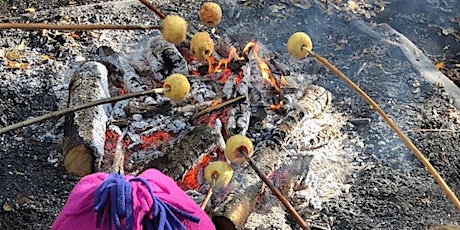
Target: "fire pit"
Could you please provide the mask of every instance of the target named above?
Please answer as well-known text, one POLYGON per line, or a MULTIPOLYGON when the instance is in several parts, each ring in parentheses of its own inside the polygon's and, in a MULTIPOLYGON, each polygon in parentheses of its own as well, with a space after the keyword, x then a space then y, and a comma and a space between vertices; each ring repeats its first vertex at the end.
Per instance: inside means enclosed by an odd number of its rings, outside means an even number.
MULTIPOLYGON (((217 44, 215 51, 207 61, 197 61, 191 54, 186 44, 173 45, 165 41, 161 35, 153 33, 136 47, 143 47, 128 54, 117 53, 109 47, 98 48, 99 62, 86 62, 73 73, 69 89, 69 106, 107 97, 159 87, 167 76, 174 73, 187 74, 191 83, 190 95, 184 101, 172 102, 160 94, 118 102, 112 105, 103 105, 67 115, 64 128, 64 165, 69 172, 81 176, 97 171, 109 171, 112 166, 116 150, 124 154, 124 168, 126 173, 137 174, 151 167, 158 169, 175 179, 182 189, 194 195, 206 193, 208 186, 203 177, 204 168, 212 161, 226 159, 223 154, 224 142, 231 135, 242 134, 252 138, 256 147, 255 160, 266 174, 271 174, 286 195, 292 193, 298 182, 293 177, 301 177, 284 166, 282 173, 277 165, 286 163, 279 156, 291 159, 300 157, 300 152, 322 147, 338 134, 338 126, 331 121, 311 122, 322 114, 331 103, 331 93, 319 86, 303 84, 304 77, 294 73, 288 74, 270 55, 269 51, 256 41, 250 41, 242 48, 225 35, 214 35, 217 44), (313 127, 301 127, 307 119, 313 127), (287 148, 292 155, 288 157, 282 155, 287 148), (295 137, 294 132, 301 133, 302 138, 295 137)), ((235 176, 230 184, 216 192, 208 209, 218 223, 223 221, 218 218, 223 217, 239 228, 243 227, 262 191, 262 182, 251 169, 244 165, 236 168, 235 176)), ((307 174, 309 161, 306 157, 298 167, 299 173, 307 174)))
MULTIPOLYGON (((285 54, 284 42, 292 31, 303 29, 316 41, 316 50, 324 55, 375 97, 425 152, 457 192, 458 186, 455 141, 458 132, 434 132, 421 130, 455 129, 458 125, 450 99, 443 91, 426 84, 397 48, 379 42, 361 33, 354 24, 323 13, 330 10, 298 4, 275 3, 260 9, 256 1, 223 3, 225 20, 212 35, 217 46, 212 65, 191 59, 187 44, 159 49, 165 55, 153 55, 136 48, 139 43, 152 50, 148 41, 156 36, 136 31, 113 31, 90 33, 61 34, 48 31, 33 32, 1 31, 4 48, 21 44, 17 37, 28 40, 22 59, 29 65, 28 69, 2 69, 2 126, 66 106, 68 97, 80 101, 77 95, 85 91, 77 87, 82 80, 77 74, 88 68, 93 84, 86 94, 95 97, 121 94, 159 85, 172 71, 186 73, 194 88, 184 102, 170 103, 162 96, 152 96, 95 108, 84 116, 95 116, 101 124, 84 123, 89 139, 83 139, 76 124, 81 116, 69 115, 66 123, 63 119, 29 127, 2 137, 4 147, 0 153, 5 189, 0 191, 0 198, 4 205, 0 217, 0 227, 47 228, 59 211, 76 179, 63 171, 60 153, 88 157, 77 160, 70 158, 65 162, 87 166, 83 173, 95 170, 106 170, 111 165, 113 150, 121 151, 126 155, 125 170, 135 174, 149 167, 159 167, 174 178, 199 204, 208 186, 202 179, 203 166, 222 157, 223 140, 232 134, 245 132, 256 144, 255 161, 291 201, 305 219, 317 224, 329 225, 336 229, 416 228, 423 229, 434 224, 457 223, 458 215, 431 178, 371 110, 334 77, 310 59, 299 62, 288 59, 285 54), (329 90, 333 96, 333 105, 314 117, 301 101, 313 102, 314 111, 320 111, 329 99, 329 90), (274 77, 263 78, 260 66, 260 58, 274 77), (255 45, 245 53, 244 47, 251 41, 257 41, 259 59, 254 56, 255 45), (63 129, 67 139, 60 152, 63 129), (174 167, 167 167, 161 162, 174 163, 174 167), (42 59, 43 53, 55 59, 42 59), (228 59, 227 66, 218 62, 228 59), (236 54, 229 54, 233 45, 236 54), (282 75, 288 84, 283 84, 282 75), (251 7, 240 8, 243 4, 251 7)), ((228 187, 216 191, 207 209, 213 215, 227 216, 232 209, 222 203, 233 202, 255 207, 252 213, 237 212, 247 229, 295 229, 289 216, 269 191, 260 190, 261 182, 246 165, 236 168, 234 179, 228 187)), ((152 14, 136 0, 36 12, 25 20, 40 22, 62 20, 77 23, 115 23, 123 24, 152 22, 152 14)), ((194 14, 200 4, 167 2, 160 8, 165 12, 179 13, 190 21, 197 20, 194 14)))

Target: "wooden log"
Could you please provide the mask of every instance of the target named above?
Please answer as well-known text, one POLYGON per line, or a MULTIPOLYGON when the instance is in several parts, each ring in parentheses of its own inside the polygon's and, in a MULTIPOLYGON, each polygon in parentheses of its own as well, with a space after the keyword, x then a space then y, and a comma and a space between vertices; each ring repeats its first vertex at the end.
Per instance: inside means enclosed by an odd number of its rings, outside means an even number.
POLYGON ((164 40, 159 32, 153 31, 148 38, 139 42, 138 47, 130 56, 130 64, 138 71, 152 76, 159 81, 163 81, 165 78, 174 73, 180 73, 185 75, 189 74, 187 62, 179 51, 176 46, 164 40))
POLYGON ((156 168, 172 178, 176 181, 181 182, 186 172, 196 165, 215 148, 223 148, 223 140, 216 130, 206 125, 198 125, 182 136, 178 138, 178 140, 165 148, 162 155, 155 159, 151 159, 151 161, 147 163, 143 170, 150 168, 156 168))
MULTIPOLYGON (((242 229, 246 223, 255 206, 258 197, 263 188, 263 183, 254 170, 246 164, 236 169, 232 181, 228 186, 229 190, 228 193, 222 193, 220 198, 215 191, 215 208, 210 211, 213 222, 217 229, 242 229)), ((310 119, 320 115, 331 102, 331 93, 322 87, 312 85, 306 87, 302 96, 294 108, 282 121, 273 134, 273 140, 268 140, 260 142, 256 147, 253 159, 261 170, 267 175, 273 172, 279 160, 284 142, 291 132, 301 124, 304 119, 310 119)), ((301 164, 304 169, 307 165, 301 164)))
MULTIPOLYGON (((110 105, 106 104, 94 107, 68 114, 65 116, 63 150, 64 166, 69 173, 79 176, 83 176, 91 173, 100 167, 100 163, 104 154, 104 150, 106 126, 110 112, 110 105)), ((74 72, 71 78, 69 89, 69 96, 68 105, 69 107, 109 97, 107 77, 107 70, 105 66, 96 62, 87 62, 74 72)))

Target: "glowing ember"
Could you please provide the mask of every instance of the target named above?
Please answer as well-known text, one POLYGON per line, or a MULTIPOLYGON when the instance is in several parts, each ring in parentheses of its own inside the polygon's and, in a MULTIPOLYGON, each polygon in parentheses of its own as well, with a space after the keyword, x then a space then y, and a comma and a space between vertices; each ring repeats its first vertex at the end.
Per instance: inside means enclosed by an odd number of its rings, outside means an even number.
POLYGON ((203 177, 203 171, 206 166, 211 162, 211 156, 207 155, 204 155, 199 161, 199 163, 193 167, 193 168, 186 172, 186 173, 181 181, 177 182, 178 186, 182 188, 184 190, 196 190, 200 188, 203 182, 202 183, 203 177))
POLYGON ((225 108, 225 109, 209 114, 201 116, 198 120, 194 122, 195 125, 204 124, 205 124, 210 127, 215 128, 215 122, 218 117, 221 121, 224 128, 225 127, 228 121, 229 113, 230 115, 231 108, 225 108))
POLYGON ((169 143, 172 139, 173 141, 174 136, 168 132, 163 131, 159 130, 161 131, 157 131, 149 135, 143 135, 141 136, 142 144, 142 149, 147 149, 154 148, 156 149, 164 144, 169 143))

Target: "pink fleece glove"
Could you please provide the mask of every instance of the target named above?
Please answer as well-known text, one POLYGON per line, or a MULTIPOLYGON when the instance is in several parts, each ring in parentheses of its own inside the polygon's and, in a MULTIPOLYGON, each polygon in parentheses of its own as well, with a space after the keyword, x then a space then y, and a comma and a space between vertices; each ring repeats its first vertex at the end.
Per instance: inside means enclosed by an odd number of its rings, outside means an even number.
MULTIPOLYGON (((158 225, 157 220, 161 216, 162 220, 172 222, 179 220, 186 229, 191 230, 197 229, 204 230, 211 230, 215 229, 213 223, 204 211, 178 187, 176 183, 169 177, 154 169, 148 169, 137 177, 129 176, 125 176, 124 180, 132 186, 130 186, 132 201, 132 213, 127 214, 132 216, 132 230, 143 230, 143 222, 148 221, 154 225, 158 225), (148 187, 144 182, 148 184, 152 193, 160 200, 156 205, 148 187), (157 219, 153 218, 155 214, 151 211, 157 209, 157 219), (168 213, 173 215, 177 218, 168 217, 168 213), (159 205, 162 202, 167 205, 159 205)), ((102 229, 106 230, 115 229, 116 225, 111 219, 110 208, 111 204, 110 199, 112 194, 123 193, 112 189, 107 202, 101 211, 103 221, 97 226, 98 218, 98 214, 95 210, 95 199, 96 192, 110 175, 106 173, 96 173, 84 177, 76 185, 69 196, 67 201, 62 210, 53 224, 52 230, 85 230, 102 229)), ((131 225, 126 223, 128 217, 122 216, 119 222, 123 230, 131 225)), ((165 225, 152 228, 156 230, 170 229, 165 225)), ((130 203, 122 203, 123 207, 130 203)), ((171 224, 173 229, 175 224, 171 224)))

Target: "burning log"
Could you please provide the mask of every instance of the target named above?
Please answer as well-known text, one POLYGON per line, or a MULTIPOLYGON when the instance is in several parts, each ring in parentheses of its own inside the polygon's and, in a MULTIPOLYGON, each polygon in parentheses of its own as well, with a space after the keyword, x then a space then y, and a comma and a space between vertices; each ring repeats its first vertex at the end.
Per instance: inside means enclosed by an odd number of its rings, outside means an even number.
MULTIPOLYGON (((275 167, 279 160, 279 155, 282 150, 282 146, 290 133, 305 119, 310 119, 316 117, 323 112, 326 107, 331 104, 331 93, 322 87, 313 85, 306 88, 295 109, 290 112, 282 121, 278 128, 274 132, 273 141, 263 141, 258 144, 253 161, 260 165, 261 171, 265 174, 269 174, 275 170, 275 167)), ((228 193, 211 212, 213 217, 213 221, 217 229, 239 229, 244 226, 256 203, 258 197, 263 188, 263 183, 254 170, 249 167, 240 167, 236 171, 228 193)))
POLYGON ((183 175, 189 170, 201 163, 207 164, 211 160, 210 153, 217 148, 223 148, 224 144, 221 136, 217 130, 205 125, 198 125, 189 132, 185 134, 174 143, 167 147, 162 151, 164 154, 156 159, 152 159, 149 163, 147 163, 143 170, 150 168, 155 168, 161 171, 175 180, 180 182, 186 179, 183 175))
MULTIPOLYGON (((235 175, 229 186, 230 190, 220 202, 217 199, 215 208, 211 210, 212 219, 217 229, 241 229, 245 225, 248 218, 252 212, 257 202, 257 198, 262 191, 263 187, 263 182, 257 175, 257 174, 250 166, 242 166, 235 170, 235 175)), ((281 150, 279 145, 271 141, 259 142, 254 155, 254 161, 260 165, 260 168, 266 175, 274 170, 279 158, 279 154, 281 150)))
MULTIPOLYGON (((64 161, 64 166, 69 173, 80 176, 86 175, 99 167, 99 163, 104 153, 104 149, 106 126, 109 114, 110 106, 106 104, 67 114, 65 117, 63 149, 64 161)), ((87 62, 74 72, 72 76, 69 88, 69 95, 68 106, 74 106, 109 97, 107 77, 108 74, 105 66, 96 62, 87 62)))
MULTIPOLYGON (((260 142, 257 147, 255 155, 253 159, 260 167, 262 171, 266 174, 273 172, 279 160, 279 156, 282 149, 282 145, 286 139, 288 134, 300 124, 305 119, 316 117, 331 103, 331 96, 330 92, 323 88, 318 86, 307 86, 301 99, 299 100, 297 108, 287 115, 274 133, 273 141, 268 140, 260 142)), ((214 223, 218 229, 239 229, 244 226, 256 203, 257 199, 263 187, 263 182, 258 177, 255 171, 249 167, 241 167, 235 171, 235 176, 230 186, 230 191, 216 207, 211 211, 214 223)))

